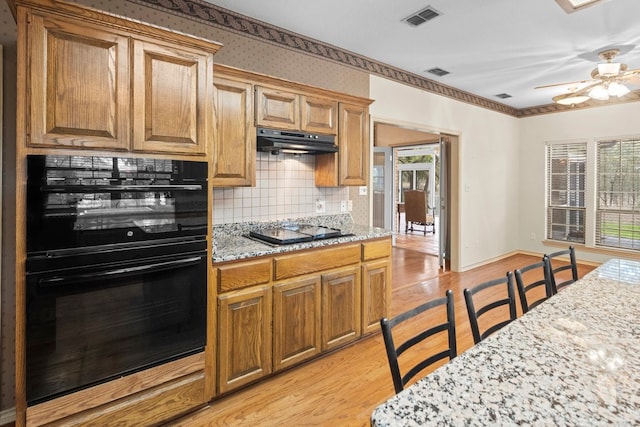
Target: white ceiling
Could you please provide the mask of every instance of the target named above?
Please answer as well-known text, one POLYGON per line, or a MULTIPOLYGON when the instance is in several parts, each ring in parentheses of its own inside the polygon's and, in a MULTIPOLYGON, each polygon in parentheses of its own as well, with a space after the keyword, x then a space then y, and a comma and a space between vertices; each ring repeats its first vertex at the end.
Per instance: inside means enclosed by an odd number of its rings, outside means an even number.
MULTIPOLYGON (((628 65, 629 69, 640 68, 640 0, 610 0, 568 15, 554 0, 271 0, 207 0, 208 2, 247 16, 353 52, 458 89, 517 108, 524 108, 551 103, 552 96, 568 92, 571 86, 533 89, 537 86, 588 79, 591 71, 600 60, 597 53, 608 48, 620 48, 621 54, 615 59, 628 65), (417 27, 406 24, 403 19, 427 6, 435 8, 442 15, 417 27), (447 76, 439 77, 425 72, 435 66, 451 72, 447 76), (502 100, 494 95, 508 93, 512 98, 502 100)), ((628 85, 633 90, 640 90, 640 81, 637 85, 628 85)))

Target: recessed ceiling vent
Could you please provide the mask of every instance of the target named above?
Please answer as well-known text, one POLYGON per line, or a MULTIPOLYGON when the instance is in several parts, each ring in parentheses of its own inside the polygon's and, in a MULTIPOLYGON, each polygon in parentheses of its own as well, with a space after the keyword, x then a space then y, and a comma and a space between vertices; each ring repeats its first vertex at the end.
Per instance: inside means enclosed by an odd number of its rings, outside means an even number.
POLYGON ((427 7, 417 12, 412 14, 403 20, 413 26, 418 26, 441 15, 442 14, 430 6, 427 7))
POLYGON ((450 73, 450 72, 447 71, 438 67, 435 67, 425 71, 440 77, 444 76, 450 73))
POLYGON ((502 99, 506 99, 512 97, 512 95, 506 93, 503 93, 495 95, 497 97, 502 99))

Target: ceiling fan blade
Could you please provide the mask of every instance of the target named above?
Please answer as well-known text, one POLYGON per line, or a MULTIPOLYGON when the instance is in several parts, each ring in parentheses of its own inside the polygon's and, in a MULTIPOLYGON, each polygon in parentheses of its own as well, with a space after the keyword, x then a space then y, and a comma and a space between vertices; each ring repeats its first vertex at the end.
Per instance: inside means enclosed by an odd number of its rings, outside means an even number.
POLYGON ((592 83, 599 82, 592 79, 587 79, 589 80, 583 80, 571 82, 560 83, 545 85, 538 86, 533 89, 539 89, 556 87, 563 86, 579 85, 587 83, 592 83))
POLYGON ((618 81, 619 80, 633 84, 640 84, 640 69, 632 69, 634 70, 629 70, 625 72, 620 76, 618 77, 618 81))

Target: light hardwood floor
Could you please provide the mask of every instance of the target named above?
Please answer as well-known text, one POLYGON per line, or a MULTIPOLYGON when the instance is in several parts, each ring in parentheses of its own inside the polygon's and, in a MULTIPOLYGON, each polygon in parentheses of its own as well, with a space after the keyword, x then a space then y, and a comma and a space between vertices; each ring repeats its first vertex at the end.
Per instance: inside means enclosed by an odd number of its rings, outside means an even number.
MULTIPOLYGON (((377 333, 350 346, 330 354, 322 358, 297 367, 215 401, 206 408, 171 425, 183 426, 368 426, 371 412, 394 393, 381 335, 377 333)), ((504 275, 508 271, 538 261, 539 257, 524 255, 511 256, 500 261, 462 273, 438 273, 437 257, 426 255, 420 249, 419 242, 425 239, 420 233, 401 234, 398 238, 399 247, 393 247, 392 310, 393 316, 410 309, 425 301, 442 296, 448 288, 454 291, 455 301, 458 355, 473 345, 462 292, 464 288, 504 275)), ((594 267, 580 265, 579 272, 580 278, 594 267)))

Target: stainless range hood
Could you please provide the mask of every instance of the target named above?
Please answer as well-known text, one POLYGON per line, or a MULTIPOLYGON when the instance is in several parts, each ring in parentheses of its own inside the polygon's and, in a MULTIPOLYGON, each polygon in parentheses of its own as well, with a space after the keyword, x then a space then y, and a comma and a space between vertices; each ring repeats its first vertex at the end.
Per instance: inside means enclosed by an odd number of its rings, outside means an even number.
POLYGON ((310 133, 262 128, 257 128, 257 151, 270 152, 275 155, 281 153, 304 154, 319 154, 334 153, 338 151, 338 147, 335 143, 335 136, 331 135, 315 134, 310 133))

